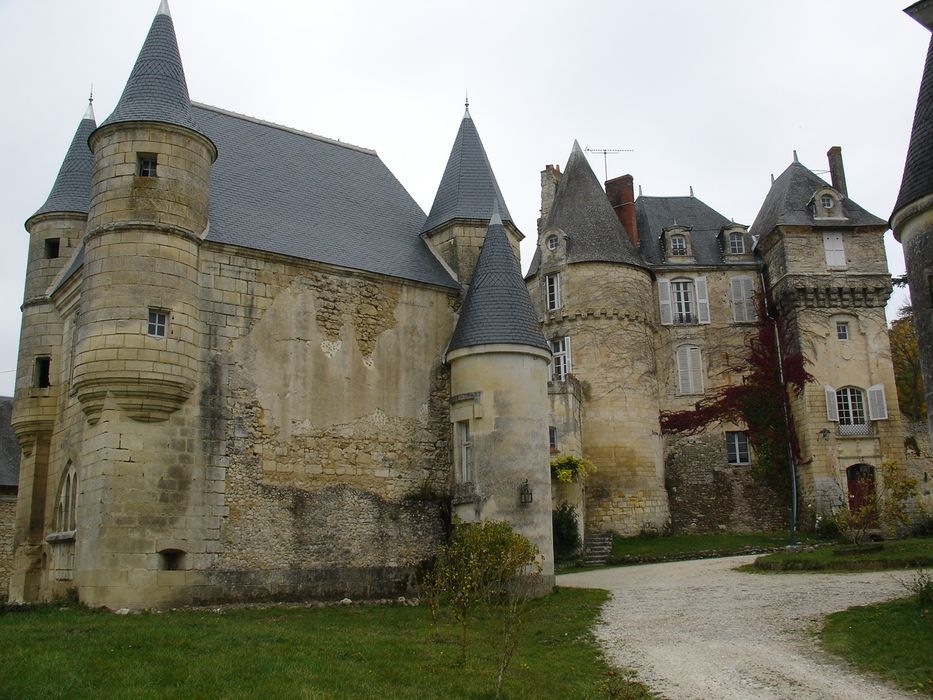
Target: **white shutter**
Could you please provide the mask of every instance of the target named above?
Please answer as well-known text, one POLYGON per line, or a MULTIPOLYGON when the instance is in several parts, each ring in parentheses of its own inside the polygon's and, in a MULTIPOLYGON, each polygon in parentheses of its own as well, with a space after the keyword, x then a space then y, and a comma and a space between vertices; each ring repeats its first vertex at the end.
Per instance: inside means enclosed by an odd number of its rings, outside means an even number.
POLYGON ((710 309, 709 304, 707 279, 704 277, 698 277, 695 281, 695 286, 697 297, 697 313, 698 323, 703 324, 710 324, 710 309))
POLYGON ((703 393, 703 381, 702 364, 700 348, 696 347, 690 347, 690 362, 692 393, 698 394, 703 393))
POLYGON ((565 374, 571 374, 573 370, 572 368, 571 347, 571 338, 568 336, 564 338, 565 358, 565 374))
POLYGON ((658 289, 660 308, 660 321, 662 325, 671 325, 673 322, 673 318, 671 296, 670 281, 666 279, 658 279, 658 289))
POLYGON ((888 418, 884 386, 881 384, 872 385, 868 390, 868 402, 869 418, 872 420, 887 420, 888 418))
POLYGON ((823 237, 824 241, 824 247, 827 267, 844 268, 847 266, 842 235, 838 233, 824 233, 823 237))
POLYGON ((827 420, 835 422, 839 421, 838 413, 838 409, 836 397, 836 390, 832 387, 826 384, 824 388, 827 416, 827 420))
POLYGON ((742 294, 743 287, 742 282, 744 278, 739 277, 735 277, 730 280, 730 287, 733 312, 733 318, 734 322, 744 322, 748 320, 745 317, 745 306, 742 294))
POLYGON ((757 310, 754 295, 754 280, 750 277, 742 278, 742 290, 745 306, 745 321, 752 322, 757 320, 757 310))
POLYGON ((692 393, 690 383, 691 379, 689 353, 689 347, 683 346, 677 349, 678 388, 680 394, 688 394, 692 393))

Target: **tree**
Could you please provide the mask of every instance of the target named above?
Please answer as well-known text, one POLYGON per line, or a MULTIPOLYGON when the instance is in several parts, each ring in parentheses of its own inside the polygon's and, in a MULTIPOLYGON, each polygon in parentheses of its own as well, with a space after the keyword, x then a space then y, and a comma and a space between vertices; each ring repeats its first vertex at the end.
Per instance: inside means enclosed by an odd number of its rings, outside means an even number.
POLYGON ((912 307, 908 304, 899 309, 899 318, 892 322, 889 331, 889 337, 900 411, 916 423, 926 421, 927 415, 919 349, 913 319, 912 307))

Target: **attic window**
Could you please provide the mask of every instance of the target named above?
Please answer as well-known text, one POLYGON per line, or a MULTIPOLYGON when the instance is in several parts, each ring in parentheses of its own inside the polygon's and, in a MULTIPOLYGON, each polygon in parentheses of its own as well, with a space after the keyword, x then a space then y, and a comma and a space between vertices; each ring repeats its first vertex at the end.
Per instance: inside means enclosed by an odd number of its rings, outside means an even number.
POLYGON ((141 177, 157 177, 157 156, 154 154, 139 153, 138 156, 138 162, 137 175, 141 177))
POLYGON ((737 255, 745 253, 745 249, 744 238, 742 234, 737 232, 734 232, 729 235, 730 254, 735 254, 737 255))
POLYGON ((60 253, 60 238, 49 238, 44 240, 44 257, 47 259, 55 259, 59 257, 60 253))
POLYGON ((687 251, 686 238, 681 235, 676 235, 671 237, 670 241, 671 249, 671 255, 676 256, 687 256, 687 251))
POLYGON ((828 194, 824 194, 821 198, 821 203, 823 208, 827 210, 832 210, 834 205, 834 201, 832 197, 828 194))
POLYGON ((559 238, 555 235, 550 235, 546 240, 546 245, 549 250, 554 250, 558 248, 559 244, 559 238))

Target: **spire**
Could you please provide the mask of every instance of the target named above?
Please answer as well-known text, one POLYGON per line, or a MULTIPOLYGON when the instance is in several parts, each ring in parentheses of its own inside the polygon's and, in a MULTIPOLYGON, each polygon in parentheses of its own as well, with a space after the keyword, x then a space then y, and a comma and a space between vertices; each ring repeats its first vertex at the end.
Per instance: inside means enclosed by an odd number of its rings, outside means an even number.
POLYGON ((529 295, 522 278, 521 270, 510 245, 499 212, 497 202, 493 199, 491 219, 470 286, 459 317, 448 351, 466 347, 491 344, 508 344, 530 346, 548 351, 549 347, 543 335, 529 295))
POLYGON ((96 127, 90 98, 87 110, 78 126, 47 200, 30 218, 50 212, 76 212, 85 214, 89 212, 93 155, 88 146, 88 138, 96 127))
POLYGON ((504 221, 511 219, 479 135, 471 117, 467 100, 466 109, 433 204, 421 232, 426 232, 452 220, 460 218, 489 220, 492 202, 497 202, 504 221))
POLYGON ((93 86, 92 86, 89 94, 88 105, 83 117, 83 119, 88 119, 95 122, 96 125, 96 120, 93 108, 93 86))
POLYGON ((162 0, 121 97, 114 111, 101 125, 139 121, 160 122, 184 127, 200 133, 192 114, 191 105, 173 23, 166 0, 162 0))
POLYGON ((932 193, 933 193, 933 37, 931 37, 916 105, 911 135, 898 197, 891 217, 905 206, 932 193))

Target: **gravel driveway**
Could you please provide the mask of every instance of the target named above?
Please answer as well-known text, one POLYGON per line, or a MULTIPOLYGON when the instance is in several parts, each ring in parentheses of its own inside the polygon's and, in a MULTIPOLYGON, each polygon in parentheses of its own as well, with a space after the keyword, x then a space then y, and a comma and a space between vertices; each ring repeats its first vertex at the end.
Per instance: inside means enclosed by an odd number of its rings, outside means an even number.
POLYGON ((908 595, 900 581, 910 581, 914 574, 909 571, 842 574, 749 574, 733 571, 734 567, 754 561, 755 555, 606 569, 558 576, 558 586, 610 589, 614 597, 607 603, 597 635, 613 662, 620 667, 633 669, 652 690, 671 700, 727 700, 805 698, 859 700, 913 697, 872 678, 861 676, 836 658, 822 652, 812 632, 819 629, 823 615, 842 609, 908 595))

